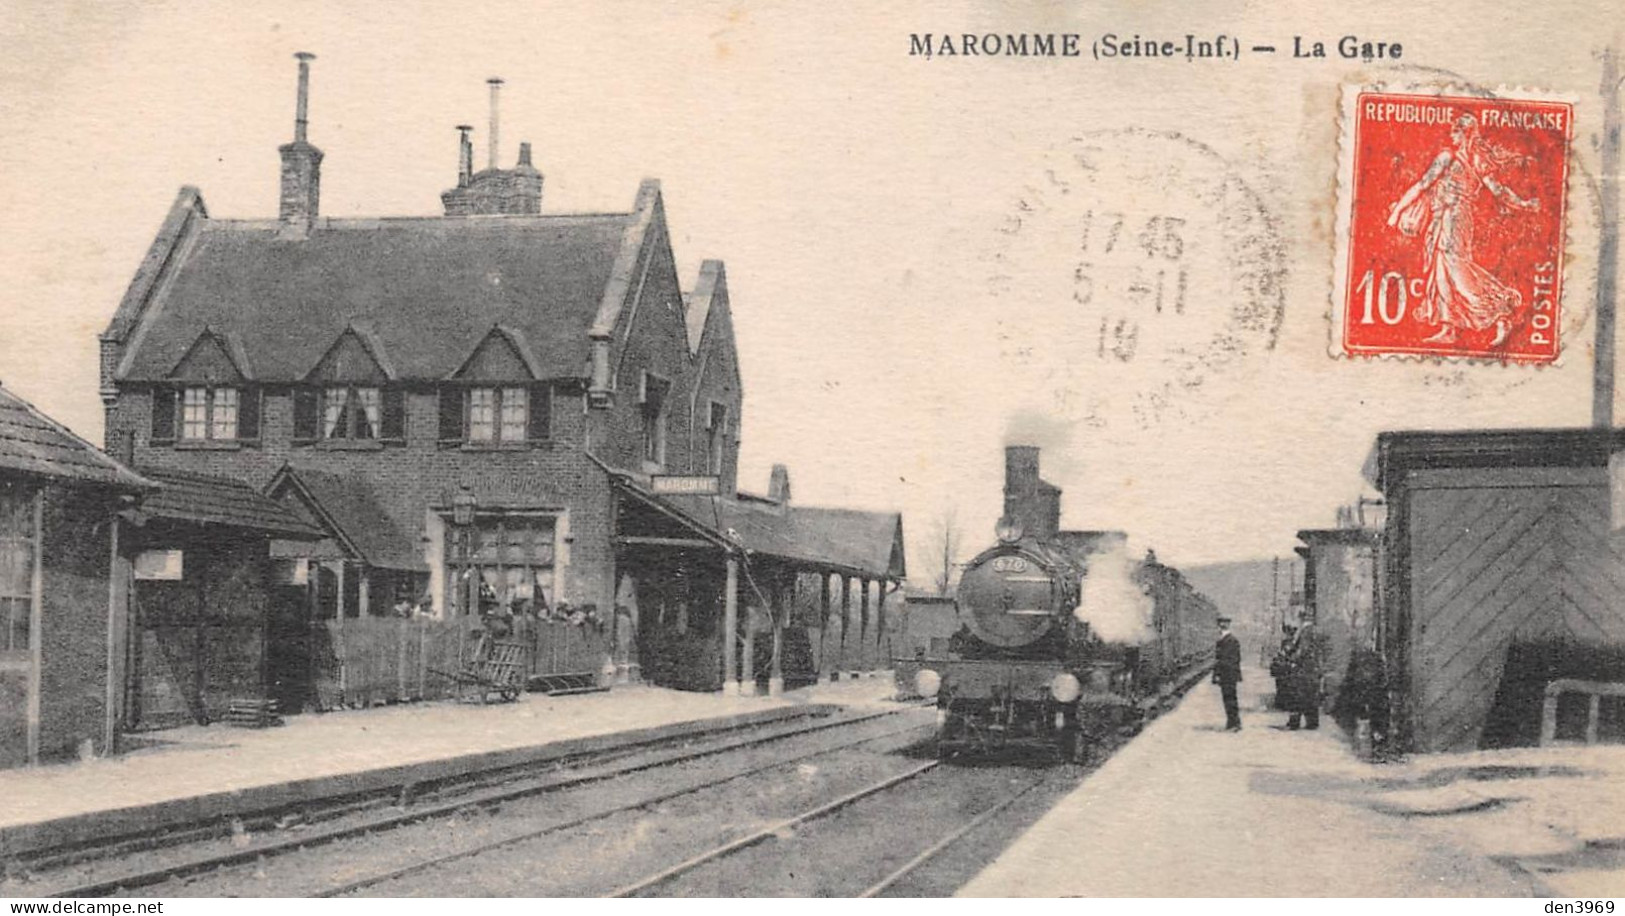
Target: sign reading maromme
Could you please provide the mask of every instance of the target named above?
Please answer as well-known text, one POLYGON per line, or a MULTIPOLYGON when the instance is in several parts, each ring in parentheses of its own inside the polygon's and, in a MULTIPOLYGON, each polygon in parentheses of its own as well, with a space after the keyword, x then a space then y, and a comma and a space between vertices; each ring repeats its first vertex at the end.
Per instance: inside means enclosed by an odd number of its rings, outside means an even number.
POLYGON ((651 491, 657 494, 670 495, 716 495, 720 493, 719 477, 713 476, 667 475, 656 475, 651 477, 651 491))

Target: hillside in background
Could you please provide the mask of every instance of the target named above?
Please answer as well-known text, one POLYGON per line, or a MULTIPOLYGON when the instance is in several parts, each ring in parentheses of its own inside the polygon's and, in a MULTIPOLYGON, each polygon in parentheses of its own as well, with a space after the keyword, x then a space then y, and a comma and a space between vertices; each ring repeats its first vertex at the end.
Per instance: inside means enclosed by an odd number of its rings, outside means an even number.
POLYGON ((1244 662, 1266 659, 1279 644, 1278 620, 1275 609, 1276 604, 1285 605, 1292 591, 1302 587, 1302 563, 1295 554, 1279 559, 1278 586, 1279 602, 1272 602, 1272 585, 1278 578, 1271 558, 1183 567, 1182 571, 1195 588, 1215 602, 1222 611, 1233 618, 1233 628, 1242 645, 1244 662))

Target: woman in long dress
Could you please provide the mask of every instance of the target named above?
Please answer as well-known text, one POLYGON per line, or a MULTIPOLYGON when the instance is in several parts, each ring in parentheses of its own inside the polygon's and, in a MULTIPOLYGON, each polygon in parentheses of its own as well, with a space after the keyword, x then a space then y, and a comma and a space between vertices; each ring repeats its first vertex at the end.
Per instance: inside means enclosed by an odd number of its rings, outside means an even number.
POLYGON ((1516 211, 1539 211, 1539 200, 1521 198, 1496 180, 1494 173, 1518 157, 1481 139, 1477 118, 1467 113, 1456 120, 1451 129, 1452 146, 1439 152, 1425 173, 1391 207, 1386 223, 1410 238, 1418 234, 1424 215, 1429 216, 1424 247, 1425 298, 1418 312, 1418 319, 1440 328, 1425 343, 1455 343, 1460 330, 1482 331, 1493 326, 1496 332, 1490 347, 1499 347, 1508 339, 1523 296, 1475 262, 1472 200, 1480 186, 1488 189, 1498 200, 1516 211))

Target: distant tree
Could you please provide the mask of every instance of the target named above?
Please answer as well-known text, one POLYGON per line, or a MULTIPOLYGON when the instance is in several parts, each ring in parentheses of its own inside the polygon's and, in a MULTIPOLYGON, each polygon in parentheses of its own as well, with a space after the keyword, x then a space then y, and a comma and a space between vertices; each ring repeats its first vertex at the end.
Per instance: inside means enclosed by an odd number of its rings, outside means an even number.
POLYGON ((960 546, 962 533, 957 520, 957 509, 951 505, 939 515, 932 532, 933 558, 936 571, 933 584, 937 595, 947 597, 955 584, 956 559, 960 546))

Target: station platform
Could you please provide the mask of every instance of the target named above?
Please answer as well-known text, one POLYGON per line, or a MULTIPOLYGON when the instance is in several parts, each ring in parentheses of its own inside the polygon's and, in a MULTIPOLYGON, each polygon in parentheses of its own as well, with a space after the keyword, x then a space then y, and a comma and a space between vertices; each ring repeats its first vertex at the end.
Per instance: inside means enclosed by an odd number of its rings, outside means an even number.
POLYGON ((1174 709, 1155 720, 960 890, 960 896, 1224 897, 1625 896, 1625 746, 1529 748, 1422 756, 1387 765, 1362 762, 1338 727, 1324 716, 1318 731, 1286 731, 1284 713, 1263 709, 1274 684, 1265 672, 1248 670, 1241 688, 1244 729, 1226 733, 1218 687, 1203 681, 1174 709))
POLYGON ((105 831, 146 829, 333 795, 377 781, 435 778, 467 770, 600 750, 622 743, 663 739, 796 714, 796 707, 880 705, 896 690, 889 673, 799 689, 778 697, 691 693, 645 686, 619 686, 607 692, 559 697, 528 693, 515 702, 487 705, 441 701, 292 716, 280 728, 244 729, 217 724, 126 735, 130 750, 120 756, 32 768, 0 770, 0 858, 105 831))

